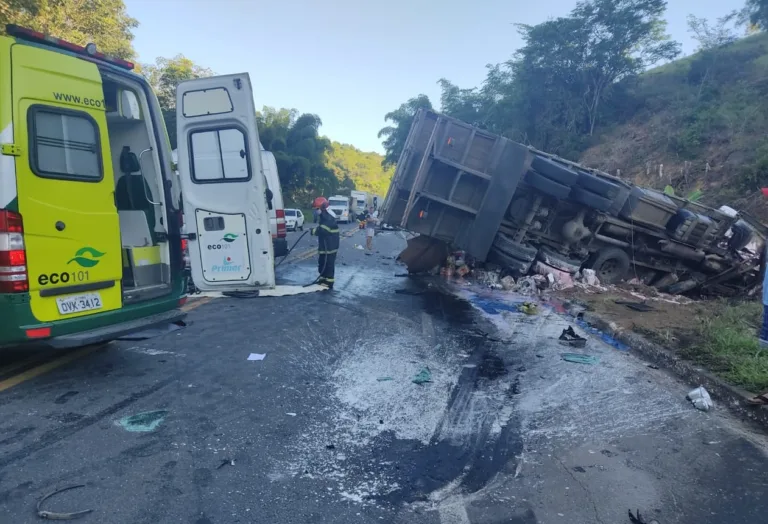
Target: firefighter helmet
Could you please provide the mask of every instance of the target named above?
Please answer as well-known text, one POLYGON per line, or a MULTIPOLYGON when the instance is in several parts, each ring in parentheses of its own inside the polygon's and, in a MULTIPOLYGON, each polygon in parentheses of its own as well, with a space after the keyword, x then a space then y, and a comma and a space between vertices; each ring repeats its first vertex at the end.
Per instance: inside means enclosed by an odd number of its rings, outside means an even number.
POLYGON ((320 196, 316 198, 315 198, 313 202, 313 208, 320 209, 322 210, 328 207, 329 204, 327 199, 324 197, 320 196))

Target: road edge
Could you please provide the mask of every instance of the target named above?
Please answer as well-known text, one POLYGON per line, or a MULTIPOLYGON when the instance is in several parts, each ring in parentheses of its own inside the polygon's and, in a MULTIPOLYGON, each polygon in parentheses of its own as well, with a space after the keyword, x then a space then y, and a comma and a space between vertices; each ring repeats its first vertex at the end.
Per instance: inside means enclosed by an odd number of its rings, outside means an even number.
POLYGON ((692 362, 682 358, 672 351, 657 344, 634 332, 620 328, 616 324, 583 309, 576 304, 565 305, 568 316, 582 320, 591 326, 609 335, 629 347, 631 352, 659 367, 670 371, 693 388, 700 385, 705 387, 713 398, 735 415, 744 420, 759 424, 768 430, 768 406, 758 407, 748 404, 747 400, 755 395, 743 389, 732 385, 692 362))

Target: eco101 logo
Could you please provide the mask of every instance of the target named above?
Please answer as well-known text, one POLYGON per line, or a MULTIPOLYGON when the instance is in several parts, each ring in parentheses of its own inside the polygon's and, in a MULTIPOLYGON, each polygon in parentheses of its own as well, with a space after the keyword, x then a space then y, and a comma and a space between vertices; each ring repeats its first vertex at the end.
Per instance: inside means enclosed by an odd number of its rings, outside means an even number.
POLYGON ((237 239, 238 235, 229 233, 227 233, 221 238, 219 242, 207 245, 207 250, 227 250, 231 249, 231 244, 237 239))

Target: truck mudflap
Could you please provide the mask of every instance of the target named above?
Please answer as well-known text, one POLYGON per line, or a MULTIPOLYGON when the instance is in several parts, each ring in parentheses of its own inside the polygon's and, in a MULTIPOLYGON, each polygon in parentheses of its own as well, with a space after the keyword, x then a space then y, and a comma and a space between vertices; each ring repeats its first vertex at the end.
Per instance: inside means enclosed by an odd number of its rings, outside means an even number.
POLYGON ((38 341, 41 344, 58 349, 72 348, 114 340, 126 335, 162 325, 179 321, 186 317, 187 313, 180 310, 173 310, 134 320, 110 325, 87 331, 65 335, 38 341))

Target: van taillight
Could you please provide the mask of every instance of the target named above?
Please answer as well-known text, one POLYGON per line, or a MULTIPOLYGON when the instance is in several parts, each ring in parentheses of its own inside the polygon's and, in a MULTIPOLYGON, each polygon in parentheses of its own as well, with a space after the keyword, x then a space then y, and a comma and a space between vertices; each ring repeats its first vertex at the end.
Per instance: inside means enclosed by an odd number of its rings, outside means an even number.
POLYGON ((0 210, 0 293, 13 293, 28 292, 29 286, 23 232, 23 224, 21 215, 10 211, 0 210))
POLYGON ((285 217, 285 213, 284 209, 276 209, 277 238, 283 238, 287 236, 286 222, 285 217))

